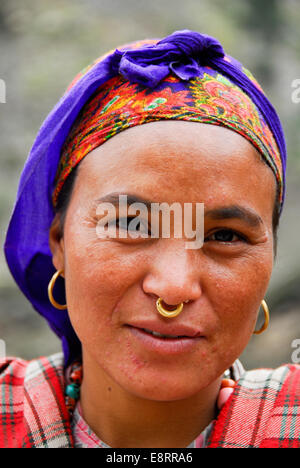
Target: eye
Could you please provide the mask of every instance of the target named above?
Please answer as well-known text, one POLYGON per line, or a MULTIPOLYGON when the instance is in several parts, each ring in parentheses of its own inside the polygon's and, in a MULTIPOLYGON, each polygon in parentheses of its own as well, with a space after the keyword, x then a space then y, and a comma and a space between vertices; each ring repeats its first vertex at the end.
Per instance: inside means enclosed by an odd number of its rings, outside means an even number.
POLYGON ((116 225, 119 229, 128 230, 128 226, 129 222, 132 218, 124 217, 122 218, 117 218, 116 223, 116 225))
POLYGON ((133 217, 124 217, 120 218, 117 218, 116 222, 116 226, 120 229, 133 232, 142 233, 140 232, 147 233, 149 232, 148 222, 139 218, 133 217))
POLYGON ((240 241, 245 242, 246 238, 240 234, 230 229, 222 229, 215 232, 209 236, 204 240, 210 240, 220 242, 230 243, 234 243, 240 241))

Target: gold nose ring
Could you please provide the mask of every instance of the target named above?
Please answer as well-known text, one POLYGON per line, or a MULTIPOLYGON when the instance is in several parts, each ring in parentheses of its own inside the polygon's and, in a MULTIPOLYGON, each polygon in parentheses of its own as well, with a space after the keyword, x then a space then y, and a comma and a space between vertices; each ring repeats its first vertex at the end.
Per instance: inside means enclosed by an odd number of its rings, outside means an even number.
POLYGON ((170 310, 166 309, 163 305, 163 300, 162 298, 158 298, 156 305, 158 312, 163 316, 168 318, 172 318, 178 316, 181 312, 183 308, 183 304, 182 302, 178 305, 173 307, 175 307, 175 308, 170 310))

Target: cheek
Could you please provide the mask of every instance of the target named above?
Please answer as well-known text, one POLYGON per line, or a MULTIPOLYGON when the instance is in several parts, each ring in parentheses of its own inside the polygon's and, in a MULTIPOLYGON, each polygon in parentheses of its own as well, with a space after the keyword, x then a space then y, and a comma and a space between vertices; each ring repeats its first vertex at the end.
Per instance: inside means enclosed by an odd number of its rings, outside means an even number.
POLYGON ((65 260, 66 294, 70 319, 77 334, 82 342, 96 340, 99 347, 99 335, 104 344, 105 338, 109 341, 120 320, 116 306, 128 289, 134 284, 138 283, 141 272, 141 267, 144 263, 140 254, 131 251, 127 255, 117 244, 93 238, 88 230, 86 234, 70 230, 65 239, 65 260))
POLYGON ((246 256, 232 261, 229 266, 219 266, 214 269, 213 280, 211 280, 208 292, 213 310, 215 311, 216 332, 214 336, 214 348, 220 357, 224 358, 228 354, 228 360, 235 358, 243 351, 252 335, 256 322, 260 304, 265 295, 272 272, 273 262, 272 249, 266 248, 263 253, 253 256, 246 256))

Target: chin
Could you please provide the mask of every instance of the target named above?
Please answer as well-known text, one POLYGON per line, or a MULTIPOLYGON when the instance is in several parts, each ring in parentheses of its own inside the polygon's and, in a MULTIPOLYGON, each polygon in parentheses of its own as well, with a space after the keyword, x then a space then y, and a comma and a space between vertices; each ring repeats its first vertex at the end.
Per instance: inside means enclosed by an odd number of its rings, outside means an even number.
POLYGON ((195 372, 191 377, 186 371, 180 372, 176 375, 169 375, 157 373, 152 373, 148 376, 142 373, 136 375, 132 378, 130 380, 122 378, 118 379, 117 382, 125 391, 137 397, 149 400, 162 402, 184 400, 194 396, 207 386, 208 379, 206 377, 204 381, 199 375, 199 378, 195 378, 195 372))

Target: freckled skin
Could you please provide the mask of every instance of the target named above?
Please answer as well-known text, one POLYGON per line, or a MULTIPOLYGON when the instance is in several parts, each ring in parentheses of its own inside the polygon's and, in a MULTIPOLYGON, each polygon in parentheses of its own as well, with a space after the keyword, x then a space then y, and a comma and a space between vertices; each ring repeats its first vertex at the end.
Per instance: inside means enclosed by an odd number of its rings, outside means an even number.
POLYGON ((222 374, 244 350, 254 330, 260 303, 266 293, 273 266, 272 217, 276 184, 274 175, 249 142, 238 134, 222 127, 189 122, 164 121, 139 126, 122 132, 89 154, 81 163, 66 218, 63 239, 57 240, 57 219, 53 224, 50 234, 50 242, 55 268, 65 270, 66 294, 69 314, 74 328, 82 343, 86 381, 90 373, 97 377, 97 388, 100 396, 102 378, 107 392, 108 385, 123 398, 135 398, 155 402, 186 402, 186 409, 195 407, 195 400, 206 400, 209 391, 216 394, 222 374), (95 217, 91 202, 109 192, 133 193, 156 202, 203 202, 206 210, 226 205, 238 204, 251 209, 262 218, 262 226, 252 229, 239 220, 217 220, 205 219, 205 242, 203 248, 196 250, 185 249, 185 239, 146 239, 135 241, 97 238, 95 217), (192 352, 173 357, 160 355, 147 351, 133 339, 124 324, 158 314, 155 305, 158 296, 171 305, 190 300, 179 316, 171 320, 192 325, 203 330, 205 337, 192 352), (220 228, 234 230, 247 237, 247 242, 239 240, 229 243, 212 240, 212 234, 220 228))

